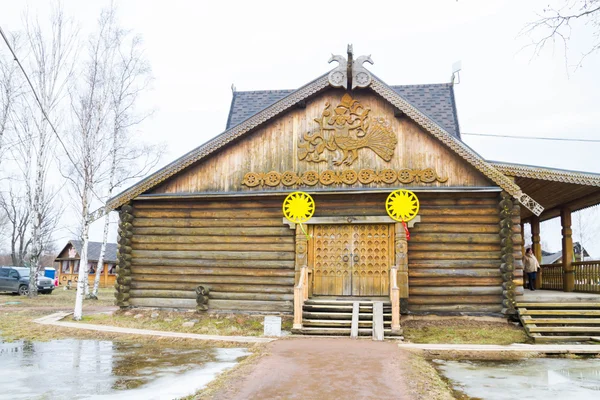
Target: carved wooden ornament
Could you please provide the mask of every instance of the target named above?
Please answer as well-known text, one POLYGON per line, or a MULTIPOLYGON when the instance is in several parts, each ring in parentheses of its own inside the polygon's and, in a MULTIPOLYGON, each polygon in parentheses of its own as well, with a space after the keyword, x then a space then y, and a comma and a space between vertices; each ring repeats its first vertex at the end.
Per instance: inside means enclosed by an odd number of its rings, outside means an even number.
POLYGON ((359 149, 366 148, 371 150, 386 161, 391 161, 397 142, 397 136, 393 131, 389 122, 382 118, 371 118, 369 114, 371 110, 363 106, 346 93, 342 98, 339 105, 332 109, 331 104, 327 103, 320 117, 315 119, 319 126, 319 130, 312 134, 308 132, 303 135, 304 141, 298 144, 298 159, 313 162, 326 162, 325 151, 338 152, 342 155, 332 163, 336 165, 351 165, 357 158, 359 149))

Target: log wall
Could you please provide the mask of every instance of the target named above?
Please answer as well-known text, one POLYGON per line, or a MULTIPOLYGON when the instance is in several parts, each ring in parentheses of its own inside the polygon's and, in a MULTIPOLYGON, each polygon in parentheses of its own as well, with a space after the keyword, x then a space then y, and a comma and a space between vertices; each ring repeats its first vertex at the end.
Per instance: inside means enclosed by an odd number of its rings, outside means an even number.
MULTIPOLYGON (((295 241, 294 230, 283 224, 281 207, 283 195, 271 198, 204 200, 147 200, 134 202, 133 236, 131 242, 131 279, 128 303, 133 306, 196 308, 194 288, 201 284, 210 288, 209 310, 269 312, 291 312, 293 304, 295 241)), ((503 307, 503 277, 500 269, 502 248, 500 230, 499 193, 419 193, 421 222, 411 229, 411 239, 408 244, 409 288, 408 311, 418 313, 500 313, 503 307)), ((316 206, 315 217, 340 216, 386 216, 385 206, 386 193, 365 195, 314 195, 316 206)), ((521 265, 515 263, 514 280, 519 280, 522 275, 521 265)), ((512 228, 513 233, 520 228, 516 223, 512 228)))
POLYGON ((136 201, 133 224, 130 305, 136 306, 182 308, 196 308, 195 288, 200 284, 210 289, 209 310, 253 311, 258 312, 291 312, 293 304, 294 260, 294 232, 282 223, 281 199, 249 200, 199 201, 136 201))

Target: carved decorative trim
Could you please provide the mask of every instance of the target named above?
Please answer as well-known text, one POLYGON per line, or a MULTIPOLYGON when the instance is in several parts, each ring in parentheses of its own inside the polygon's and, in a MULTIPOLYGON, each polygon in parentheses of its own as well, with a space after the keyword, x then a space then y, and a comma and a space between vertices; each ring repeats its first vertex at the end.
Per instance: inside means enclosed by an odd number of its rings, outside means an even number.
MULTIPOLYGON (((302 224, 307 225, 324 225, 333 224, 337 225, 346 224, 379 224, 384 223, 395 224, 398 222, 387 216, 347 216, 325 217, 314 217, 302 224)), ((420 215, 417 216, 408 222, 407 225, 410 229, 417 223, 421 221, 420 215)), ((288 225, 291 229, 295 229, 296 225, 295 223, 291 222, 285 218, 281 218, 284 225, 288 225)))
POLYGON ((510 176, 544 180, 582 185, 586 185, 600 187, 600 174, 588 173, 539 167, 528 166, 515 164, 495 163, 491 163, 494 167, 505 174, 510 176))
POLYGON ((335 109, 327 102, 319 118, 313 119, 319 126, 319 130, 313 133, 307 132, 302 135, 303 140, 298 145, 298 159, 316 163, 328 161, 324 156, 325 151, 338 152, 342 155, 333 162, 334 165, 351 165, 358 157, 358 150, 365 148, 369 149, 386 161, 391 161, 397 142, 397 136, 392 129, 391 124, 383 118, 376 118, 369 115, 371 108, 365 107, 346 92, 335 109))
POLYGON ((479 171, 489 178, 512 196, 517 199, 526 207, 535 214, 539 216, 544 208, 528 196, 529 201, 523 202, 522 198, 524 194, 518 185, 513 182, 506 176, 483 159, 476 153, 459 140, 455 138, 447 132, 436 123, 399 95, 387 85, 376 77, 374 76, 370 87, 377 93, 392 104, 398 108, 414 121, 434 136, 479 171))
POLYGON ((206 143, 193 150, 189 153, 131 187, 127 189, 109 201, 103 212, 94 212, 95 218, 100 218, 107 212, 121 206, 148 190, 156 186, 180 171, 217 150, 251 130, 292 107, 299 102, 330 86, 327 73, 304 86, 293 93, 263 110, 236 126, 222 133, 206 143))
POLYGON ((303 173, 297 173, 293 171, 286 171, 282 173, 274 171, 263 173, 250 172, 246 173, 241 184, 250 187, 264 186, 273 187, 281 185, 288 186, 313 186, 319 183, 326 186, 343 184, 352 185, 358 182, 362 184, 381 183, 390 184, 431 183, 438 182, 443 183, 447 181, 447 177, 443 178, 438 176, 436 172, 431 168, 427 168, 422 170, 414 169, 403 169, 399 170, 385 169, 377 171, 371 169, 332 171, 334 170, 327 170, 320 173, 316 171, 307 171, 303 173))

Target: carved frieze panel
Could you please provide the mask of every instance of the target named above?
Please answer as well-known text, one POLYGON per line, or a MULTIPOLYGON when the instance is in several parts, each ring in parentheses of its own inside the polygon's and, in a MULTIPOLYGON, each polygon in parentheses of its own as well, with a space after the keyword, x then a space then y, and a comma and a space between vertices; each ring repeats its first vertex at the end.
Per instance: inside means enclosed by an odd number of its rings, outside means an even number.
POLYGON ((346 93, 342 98, 339 104, 333 108, 331 104, 327 102, 320 118, 314 120, 319 126, 318 130, 312 133, 306 132, 303 136, 303 140, 298 145, 298 156, 300 160, 317 163, 329 161, 328 157, 329 153, 339 154, 338 158, 332 161, 334 165, 351 165, 358 158, 360 149, 368 149, 386 161, 391 161, 397 142, 397 136, 389 122, 383 118, 369 116, 371 109, 366 107, 346 93))
POLYGON ((319 183, 323 185, 339 185, 341 184, 352 185, 358 182, 362 184, 381 183, 390 184, 403 183, 401 184, 420 183, 431 183, 438 182, 443 183, 447 181, 448 177, 441 177, 431 168, 427 168, 422 170, 416 169, 402 169, 397 171, 392 169, 385 169, 378 171, 370 169, 362 169, 358 171, 352 170, 343 170, 339 171, 327 170, 320 173, 316 171, 307 171, 303 173, 297 173, 293 171, 286 171, 282 173, 274 171, 263 173, 250 172, 246 173, 241 184, 250 187, 264 186, 275 187, 280 185, 289 186, 313 186, 319 183))

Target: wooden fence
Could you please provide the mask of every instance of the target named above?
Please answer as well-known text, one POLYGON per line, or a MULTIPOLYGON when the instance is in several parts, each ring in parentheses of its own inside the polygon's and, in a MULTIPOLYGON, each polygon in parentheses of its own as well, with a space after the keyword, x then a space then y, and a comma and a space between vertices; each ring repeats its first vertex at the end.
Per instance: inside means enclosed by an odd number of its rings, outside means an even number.
POLYGON ((541 289, 550 290, 563 290, 563 269, 562 264, 550 264, 548 265, 541 265, 542 270, 541 272, 542 280, 542 284, 541 289))
MULTIPOLYGON (((585 261, 583 262, 573 262, 574 276, 574 292, 600 293, 600 261, 585 261)), ((542 289, 551 290, 563 290, 563 268, 562 264, 551 264, 547 265, 541 265, 542 271, 542 289)))

